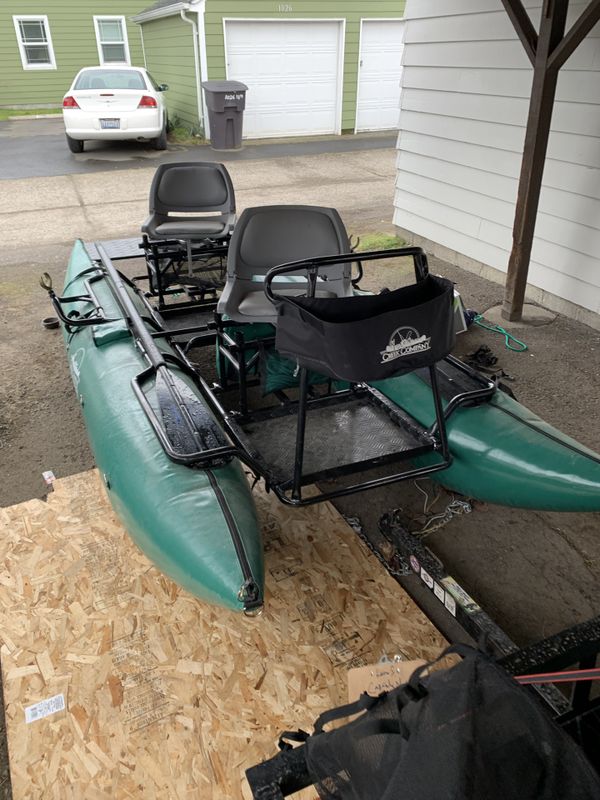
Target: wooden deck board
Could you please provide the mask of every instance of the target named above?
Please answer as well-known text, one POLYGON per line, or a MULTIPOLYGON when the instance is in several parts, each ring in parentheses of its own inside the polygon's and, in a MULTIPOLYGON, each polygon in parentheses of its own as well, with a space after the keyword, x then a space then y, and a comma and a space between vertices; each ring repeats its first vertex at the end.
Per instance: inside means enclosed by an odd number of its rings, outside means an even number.
MULTIPOLYGON (((264 532, 267 576, 265 613, 254 619, 203 604, 162 575, 132 543, 112 511, 96 471, 57 480, 47 502, 36 500, 0 510, 0 652, 14 798, 111 798, 245 800, 250 797, 243 770, 275 754, 280 731, 298 727, 309 730, 320 712, 346 700, 348 667, 378 660, 383 653, 430 659, 445 646, 442 637, 360 541, 329 503, 302 509, 288 509, 257 486, 255 496, 264 532), (24 709, 59 694, 64 697, 66 709, 27 723, 24 709)), ((312 789, 298 797, 315 798, 312 789)))

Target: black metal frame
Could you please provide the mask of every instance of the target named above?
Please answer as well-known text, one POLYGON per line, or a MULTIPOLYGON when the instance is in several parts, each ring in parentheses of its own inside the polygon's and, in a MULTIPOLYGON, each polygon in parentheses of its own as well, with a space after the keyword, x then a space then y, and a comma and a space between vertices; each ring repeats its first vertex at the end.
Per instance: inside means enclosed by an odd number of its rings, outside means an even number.
MULTIPOLYGON (((219 354, 219 369, 224 389, 228 384, 227 369, 230 364, 238 375, 240 424, 296 413, 298 417, 294 473, 291 479, 277 475, 258 455, 256 467, 282 502, 293 505, 307 505, 404 480, 424 476, 449 467, 451 460, 444 422, 459 405, 490 397, 496 386, 491 382, 484 382, 485 386, 454 398, 449 407, 443 408, 434 367, 429 368, 429 377, 436 413, 436 423, 425 433, 429 441, 422 447, 397 453, 307 475, 303 474, 306 414, 328 402, 341 403, 360 394, 368 401, 386 410, 392 416, 397 406, 367 384, 352 385, 347 392, 332 391, 331 380, 326 396, 311 400, 309 393, 308 370, 300 369, 299 398, 295 402, 286 397, 284 407, 266 412, 248 412, 247 388, 257 382, 249 378, 248 373, 257 363, 261 349, 273 345, 275 338, 245 340, 242 333, 243 325, 225 320, 217 314, 216 319, 219 354), (441 458, 436 464, 425 467, 405 469, 382 478, 362 482, 307 498, 302 496, 302 486, 370 469, 383 464, 409 460, 426 452, 437 452, 441 458), (225 328, 239 328, 232 337, 225 328)), ((265 279, 265 292, 271 301, 276 299, 271 285, 277 275, 306 273, 309 296, 314 296, 317 285, 319 268, 342 263, 356 263, 356 255, 350 253, 298 261, 279 266, 269 271, 265 279)), ((360 274, 364 273, 361 262, 400 257, 412 257, 416 280, 423 280, 428 274, 428 263, 424 251, 416 246, 391 250, 361 253, 360 274)), ((245 437, 238 426, 237 438, 241 443, 245 437)), ((424 433, 417 422, 412 420, 413 428, 424 433)))
MULTIPOLYGON (((437 452, 442 458, 437 464, 426 467, 409 469, 393 475, 354 485, 341 490, 322 493, 322 499, 330 499, 406 479, 422 477, 444 469, 450 466, 452 459, 448 446, 445 417, 438 385, 435 367, 431 366, 429 370, 431 388, 436 415, 436 424, 428 433, 430 445, 396 454, 395 460, 408 460, 428 452, 437 452)), ((314 498, 307 499, 302 497, 302 486, 342 474, 339 469, 309 476, 303 475, 306 422, 307 413, 311 407, 308 394, 309 370, 301 366, 299 373, 299 400, 295 403, 298 419, 293 479, 273 488, 281 499, 297 506, 314 502, 314 498)), ((315 298, 320 267, 356 262, 356 256, 350 253, 295 261, 272 268, 266 275, 264 285, 265 294, 275 305, 277 297, 273 289, 273 282, 279 275, 306 273, 308 290, 306 296, 315 298)), ((416 280, 423 280, 428 274, 428 263, 424 251, 417 247, 360 253, 362 272, 362 262, 412 256, 416 280)), ((380 459, 368 459, 351 471, 363 471, 382 464, 380 459)), ((382 395, 372 388, 363 384, 361 388, 374 400, 385 406, 382 395)), ((414 421, 414 427, 419 428, 418 422, 414 421)))
MULTIPOLYGON (((180 287, 184 287, 193 295, 200 295, 202 303, 207 294, 214 296, 211 302, 216 306, 216 292, 222 285, 225 268, 224 260, 227 255, 230 236, 219 240, 207 238, 200 242, 184 243, 180 240, 151 240, 145 233, 139 245, 145 256, 150 296, 156 297, 161 310, 167 308, 165 299, 168 295, 179 293, 180 289, 168 289, 173 283, 180 287), (187 262, 190 272, 193 263, 202 264, 212 259, 219 259, 219 267, 221 278, 218 284, 211 284, 201 278, 202 266, 198 271, 200 275, 182 274, 177 269, 187 262), (174 273, 169 281, 169 272, 174 273)), ((170 304, 169 309, 173 308, 176 304, 170 304)))
MULTIPOLYGON (((283 407, 267 412, 271 418, 297 413, 298 422, 293 476, 281 476, 265 461, 252 445, 243 429, 243 422, 259 421, 265 412, 227 412, 217 398, 216 391, 195 370, 187 355, 189 347, 223 341, 222 320, 217 319, 215 324, 170 331, 162 327, 162 317, 199 305, 191 302, 154 308, 150 301, 154 294, 141 292, 136 283, 116 271, 102 244, 96 244, 103 268, 93 268, 86 285, 89 295, 75 298, 59 298, 50 290, 51 297, 58 314, 69 330, 79 326, 108 322, 91 286, 91 282, 110 276, 109 285, 133 334, 135 343, 146 357, 156 350, 153 339, 164 338, 174 347, 178 356, 155 352, 162 368, 174 367, 191 378, 207 408, 220 420, 223 431, 230 444, 226 446, 183 453, 173 447, 145 394, 144 386, 156 371, 152 365, 134 378, 132 388, 168 457, 175 462, 201 468, 209 468, 227 458, 237 457, 257 476, 264 477, 267 490, 273 490, 280 500, 289 505, 310 505, 412 478, 422 477, 448 467, 451 462, 444 421, 460 405, 490 396, 495 389, 492 382, 479 389, 461 394, 444 410, 434 367, 428 368, 436 412, 436 423, 427 431, 414 420, 408 420, 408 428, 419 432, 422 444, 415 448, 318 471, 303 475, 306 413, 327 404, 340 404, 358 397, 384 410, 396 424, 407 427, 407 414, 401 418, 399 408, 375 389, 365 384, 354 384, 344 391, 332 391, 331 383, 326 396, 315 398, 309 396, 307 370, 301 370, 300 395, 296 402, 287 398, 283 407), (396 471, 383 477, 360 482, 307 497, 301 493, 304 486, 407 460, 427 452, 437 453, 441 458, 433 465, 396 471), (60 305, 82 299, 93 304, 94 309, 83 317, 66 316, 60 305), (147 308, 148 318, 135 320, 138 315, 125 290, 126 286, 134 291, 147 308), (181 333, 197 334, 184 346, 176 341, 181 333)), ((351 262, 357 258, 352 253, 296 262, 275 268, 267 276, 265 290, 268 296, 275 275, 306 269, 311 292, 315 291, 319 267, 344 261, 351 262)), ((417 279, 423 279, 428 273, 427 259, 421 248, 404 248, 395 250, 360 254, 363 261, 412 255, 417 279)), ((245 351, 259 341, 244 342, 241 333, 232 341, 243 357, 235 362, 242 365, 240 375, 244 398, 248 384, 246 372, 245 351)), ((231 337, 224 339, 230 345, 231 337)))

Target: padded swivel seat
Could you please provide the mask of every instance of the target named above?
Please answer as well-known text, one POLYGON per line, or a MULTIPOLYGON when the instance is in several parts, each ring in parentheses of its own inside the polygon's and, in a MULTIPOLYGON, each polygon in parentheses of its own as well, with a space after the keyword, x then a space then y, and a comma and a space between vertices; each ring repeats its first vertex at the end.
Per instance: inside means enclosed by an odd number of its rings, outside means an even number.
MULTIPOLYGON (((246 209, 239 217, 229 247, 227 263, 227 279, 217 307, 219 313, 236 322, 277 324, 277 310, 264 293, 264 277, 272 267, 302 259, 350 252, 348 236, 341 218, 335 209, 314 206, 294 205, 273 205, 246 209)), ((316 297, 346 297, 352 295, 351 264, 345 263, 320 269, 316 297)), ((277 282, 273 288, 279 295, 304 295, 307 289, 306 272, 300 270, 298 276, 293 275, 277 282)))
POLYGON ((200 242, 207 239, 224 239, 230 235, 235 221, 235 197, 231 179, 224 165, 207 162, 164 163, 158 167, 151 186, 149 204, 150 215, 142 226, 142 231, 152 239, 177 239, 187 243, 200 242))

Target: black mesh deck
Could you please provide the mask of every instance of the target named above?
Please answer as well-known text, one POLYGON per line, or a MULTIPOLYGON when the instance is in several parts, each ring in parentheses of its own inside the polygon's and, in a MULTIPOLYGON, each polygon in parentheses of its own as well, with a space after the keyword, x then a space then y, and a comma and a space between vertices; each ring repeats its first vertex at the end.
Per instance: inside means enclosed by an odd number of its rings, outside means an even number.
MULTIPOLYGON (((303 472, 305 476, 378 458, 384 458, 430 444, 430 440, 425 438, 425 432, 420 433, 412 419, 406 417, 405 425, 400 425, 382 408, 358 398, 341 404, 311 408, 307 415, 303 472)), ((289 478, 293 472, 296 438, 297 416, 293 414, 244 424, 243 429, 251 444, 260 454, 261 459, 283 480, 289 478)))

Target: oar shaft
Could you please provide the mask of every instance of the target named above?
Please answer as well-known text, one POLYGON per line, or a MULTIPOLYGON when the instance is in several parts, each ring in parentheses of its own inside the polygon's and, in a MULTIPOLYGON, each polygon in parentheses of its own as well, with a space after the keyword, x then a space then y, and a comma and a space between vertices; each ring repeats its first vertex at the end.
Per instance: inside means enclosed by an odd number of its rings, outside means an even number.
POLYGON ((142 347, 150 364, 157 370, 162 367, 167 367, 164 357, 146 327, 139 313, 127 291, 125 285, 111 261, 102 244, 96 243, 97 250, 106 273, 110 279, 108 283, 112 290, 113 294, 123 313, 128 318, 131 328, 142 347))

